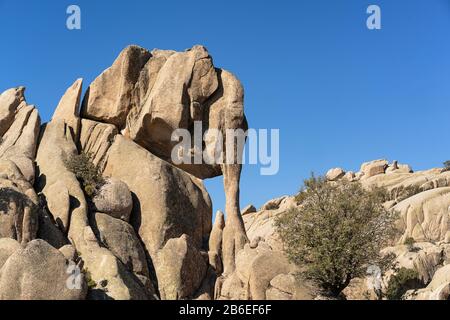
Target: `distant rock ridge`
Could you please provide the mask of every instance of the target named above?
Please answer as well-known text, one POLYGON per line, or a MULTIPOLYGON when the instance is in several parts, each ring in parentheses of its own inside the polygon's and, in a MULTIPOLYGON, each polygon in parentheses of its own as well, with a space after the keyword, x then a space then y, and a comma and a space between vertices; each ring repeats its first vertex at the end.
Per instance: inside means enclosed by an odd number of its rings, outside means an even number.
MULTIPOLYGON (((392 247, 385 248, 383 252, 395 254, 397 268, 403 267, 417 271, 425 285, 423 289, 409 291, 405 299, 446 300, 450 297, 450 274, 447 267, 450 262, 450 171, 440 168, 414 172, 409 165, 403 165, 394 160, 391 164, 386 160, 376 160, 362 164, 360 172, 347 172, 341 168, 330 169, 325 175, 330 184, 343 179, 352 182, 359 181, 364 187, 381 186, 386 187, 392 199, 385 204, 388 208, 401 212, 398 226, 402 232, 392 247), (414 252, 409 251, 404 243, 407 238, 413 238, 416 243, 414 252)), ((252 205, 247 206, 243 211, 243 217, 250 242, 237 256, 236 271, 222 278, 216 287, 216 299, 280 299, 284 300, 299 299, 315 299, 318 294, 316 288, 310 284, 297 282, 295 275, 297 268, 286 261, 283 255, 283 245, 274 225, 275 218, 290 210, 299 207, 294 196, 285 196, 266 202, 257 212, 247 212, 252 205)), ((367 287, 368 279, 354 279, 344 293, 347 299, 365 300, 369 298, 377 299, 375 292, 367 287)), ((391 276, 395 274, 395 270, 389 270, 381 282, 384 291, 391 276)))

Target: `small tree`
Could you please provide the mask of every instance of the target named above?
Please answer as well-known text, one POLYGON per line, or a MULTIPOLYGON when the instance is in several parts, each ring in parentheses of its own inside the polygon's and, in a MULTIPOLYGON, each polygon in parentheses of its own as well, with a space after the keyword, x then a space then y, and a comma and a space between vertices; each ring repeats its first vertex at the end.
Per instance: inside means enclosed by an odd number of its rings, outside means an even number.
POLYGON ((380 249, 389 242, 395 234, 395 221, 398 215, 394 212, 386 210, 383 205, 387 197, 387 192, 380 188, 365 190, 359 182, 340 181, 333 183, 328 183, 325 178, 312 176, 305 184, 300 193, 302 202, 298 209, 287 212, 276 220, 277 229, 285 246, 288 258, 302 268, 301 276, 316 283, 325 294, 337 297, 348 285, 353 278, 364 275, 369 265, 381 265, 383 260, 380 254, 380 249))
POLYGON ((101 173, 99 168, 92 162, 90 154, 82 152, 81 154, 68 157, 64 160, 66 168, 74 173, 76 177, 80 182, 86 195, 90 197, 93 197, 105 183, 105 181, 101 173))
POLYGON ((415 243, 415 239, 413 237, 409 237, 405 239, 404 244, 406 245, 409 252, 413 252, 416 251, 415 243))
POLYGON ((415 289, 423 287, 423 283, 419 279, 419 275, 417 271, 413 269, 408 269, 403 267, 398 270, 396 274, 392 275, 389 280, 386 292, 386 298, 389 300, 401 300, 404 294, 409 290, 415 289))
POLYGON ((449 171, 450 171, 450 160, 449 160, 445 162, 444 163, 444 170, 449 171))

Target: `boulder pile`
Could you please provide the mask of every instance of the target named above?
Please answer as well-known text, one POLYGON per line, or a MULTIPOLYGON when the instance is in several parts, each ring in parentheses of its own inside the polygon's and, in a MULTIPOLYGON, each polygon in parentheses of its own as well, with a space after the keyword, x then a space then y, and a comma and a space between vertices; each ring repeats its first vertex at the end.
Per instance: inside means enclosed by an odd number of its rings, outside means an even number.
MULTIPOLYGON (((232 218, 226 227, 223 219, 220 228, 229 228, 227 240, 216 232, 212 234, 212 203, 201 179, 222 175, 224 168, 218 164, 175 166, 170 157, 175 142, 171 140, 172 131, 179 128, 192 130, 194 121, 202 121, 208 129, 244 128, 246 123, 243 111, 243 89, 238 80, 229 72, 214 67, 211 56, 203 46, 196 46, 183 52, 164 50, 149 51, 137 46, 130 46, 123 50, 113 64, 91 83, 83 96, 83 79, 78 79, 64 93, 49 122, 41 124, 37 108, 26 103, 24 87, 7 90, 0 95, 0 299, 212 299, 217 276, 222 272, 224 261, 234 262, 234 254, 247 240, 238 209, 239 201, 226 206, 232 218), (68 159, 87 154, 104 181, 97 189, 83 184, 83 174, 68 166, 68 159), (225 258, 222 254, 222 238, 230 244, 225 258)), ((226 189, 232 200, 237 198, 240 170, 239 166, 226 169, 226 189)))

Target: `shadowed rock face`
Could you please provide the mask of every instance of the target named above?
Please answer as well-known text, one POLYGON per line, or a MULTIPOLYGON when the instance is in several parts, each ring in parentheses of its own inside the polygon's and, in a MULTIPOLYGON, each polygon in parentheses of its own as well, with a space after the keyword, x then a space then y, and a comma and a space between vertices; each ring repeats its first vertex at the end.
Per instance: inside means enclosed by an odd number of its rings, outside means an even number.
POLYGON ((36 238, 38 226, 38 199, 36 194, 29 182, 24 178, 19 169, 12 161, 6 160, 0 160, 0 238, 9 238, 14 239, 23 245, 36 238))

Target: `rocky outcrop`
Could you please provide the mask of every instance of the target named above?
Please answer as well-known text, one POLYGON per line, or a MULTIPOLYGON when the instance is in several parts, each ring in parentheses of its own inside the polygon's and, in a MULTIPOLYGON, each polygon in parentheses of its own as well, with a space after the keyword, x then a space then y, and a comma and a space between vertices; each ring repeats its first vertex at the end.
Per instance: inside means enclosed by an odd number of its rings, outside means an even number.
POLYGON ((87 290, 86 282, 83 274, 74 275, 78 279, 73 279, 74 285, 73 287, 68 286, 69 281, 73 281, 69 277, 68 270, 70 263, 75 263, 66 259, 63 254, 42 240, 35 240, 27 244, 25 248, 16 250, 6 261, 0 271, 0 300, 81 300, 85 298, 87 290))
POLYGON ((33 184, 35 176, 34 159, 35 155, 40 123, 40 119, 37 109, 33 106, 27 104, 25 100, 24 93, 25 89, 21 87, 14 89, 10 89, 0 95, 0 159, 13 161, 17 166, 22 174, 29 183, 33 184))
POLYGON ((295 276, 297 268, 289 262, 283 251, 283 247, 275 228, 275 217, 297 206, 294 197, 283 197, 267 202, 259 211, 247 214, 243 217, 250 243, 237 253, 235 262, 236 270, 231 274, 224 274, 216 281, 216 299, 233 299, 277 300, 312 299, 314 295, 312 285, 300 282, 295 276))
POLYGON ((39 213, 38 200, 37 196, 32 186, 25 178, 17 166, 12 161, 6 160, 0 160, 0 238, 9 238, 14 239, 23 245, 36 238, 38 226, 38 217, 39 213))
POLYGON ((102 213, 94 213, 91 218, 91 225, 98 240, 101 244, 110 250, 112 254, 119 259, 124 266, 138 278, 142 285, 147 291, 147 295, 152 295, 155 293, 153 285, 151 281, 145 253, 144 249, 139 239, 136 235, 133 228, 129 224, 125 222, 102 213))
POLYGON ((154 83, 150 80, 146 89, 142 84, 139 90, 148 92, 142 94, 146 99, 139 100, 139 104, 132 109, 127 119, 127 131, 130 137, 139 144, 161 157, 169 158, 175 145, 171 138, 173 132, 180 128, 189 128, 192 121, 203 121, 204 103, 218 88, 218 77, 210 56, 205 48, 200 46, 196 46, 188 51, 162 55, 166 60, 161 64, 161 55, 158 51, 156 57, 157 63, 151 57, 148 64, 156 65, 161 67, 149 67, 145 70, 153 70, 155 74, 149 76, 150 79, 155 78, 154 83))
POLYGON ((127 184, 133 195, 133 210, 131 223, 137 231, 151 256, 155 257, 157 252, 162 248, 169 239, 179 237, 186 233, 198 248, 202 248, 202 243, 208 238, 211 228, 211 219, 212 213, 210 198, 200 181, 156 157, 149 152, 128 139, 118 135, 109 150, 108 157, 104 172, 105 175, 121 180, 127 184), (124 166, 123 163, 132 163, 132 166, 124 166))
POLYGON ((450 226, 449 222, 450 216, 450 199, 448 195, 450 184, 450 173, 438 168, 424 171, 413 172, 409 165, 399 164, 396 160, 390 165, 387 160, 378 160, 365 163, 361 166, 361 171, 355 174, 349 181, 360 181, 364 187, 369 188, 374 186, 385 187, 388 191, 391 199, 387 202, 388 207, 399 212, 401 217, 398 224, 402 234, 397 243, 402 244, 407 238, 411 237, 420 242, 431 242, 448 241, 450 238, 450 226))
MULTIPOLYGON (((247 125, 243 110, 243 87, 231 73, 214 67, 212 59, 205 47, 197 46, 183 52, 164 50, 148 51, 137 46, 129 46, 123 50, 113 64, 92 82, 82 99, 82 79, 76 80, 63 94, 50 121, 41 126, 37 108, 26 103, 23 86, 0 94, 0 261, 3 266, 0 275, 0 297, 7 299, 56 299, 56 289, 63 299, 213 299, 216 279, 225 270, 233 273, 235 256, 248 240, 239 209, 239 190, 240 164, 204 163, 199 165, 174 163, 171 156, 174 145, 171 136, 174 129, 193 130, 194 121, 202 121, 202 134, 208 129, 246 129, 247 125), (212 232, 212 202, 201 179, 225 175, 227 224, 223 214, 219 214, 212 232), (82 289, 69 293, 62 286, 63 264, 85 275, 82 289), (86 186, 87 180, 100 173, 103 177, 98 186, 86 186), (69 160, 82 161, 81 153, 88 156, 92 163, 68 166, 69 160), (38 266, 30 266, 31 259, 51 265, 47 270, 37 270, 38 266), (25 287, 20 281, 23 277, 33 277, 25 287), (53 271, 55 283, 48 283, 53 271)), ((219 139, 209 135, 205 146, 208 156, 217 158, 214 153, 219 139)), ((201 150, 190 144, 187 151, 192 154, 201 150)), ((257 210, 250 206, 245 213, 253 213, 257 210)), ((235 161, 242 150, 233 151, 235 161)), ((229 151, 223 150, 221 156, 226 157, 229 151)))
MULTIPOLYGON (((139 281, 110 250, 101 247, 92 230, 89 221, 89 207, 85 195, 75 174, 68 170, 64 160, 79 153, 74 140, 74 130, 70 125, 73 119, 72 112, 66 116, 54 116, 51 122, 43 126, 36 160, 39 173, 36 188, 43 196, 47 205, 49 215, 74 246, 83 260, 85 267, 96 286, 90 290, 89 298, 102 299, 148 299, 147 293, 139 281)), ((57 110, 55 114, 64 115, 68 114, 57 110)), ((77 114, 76 109, 73 114, 77 114)))

